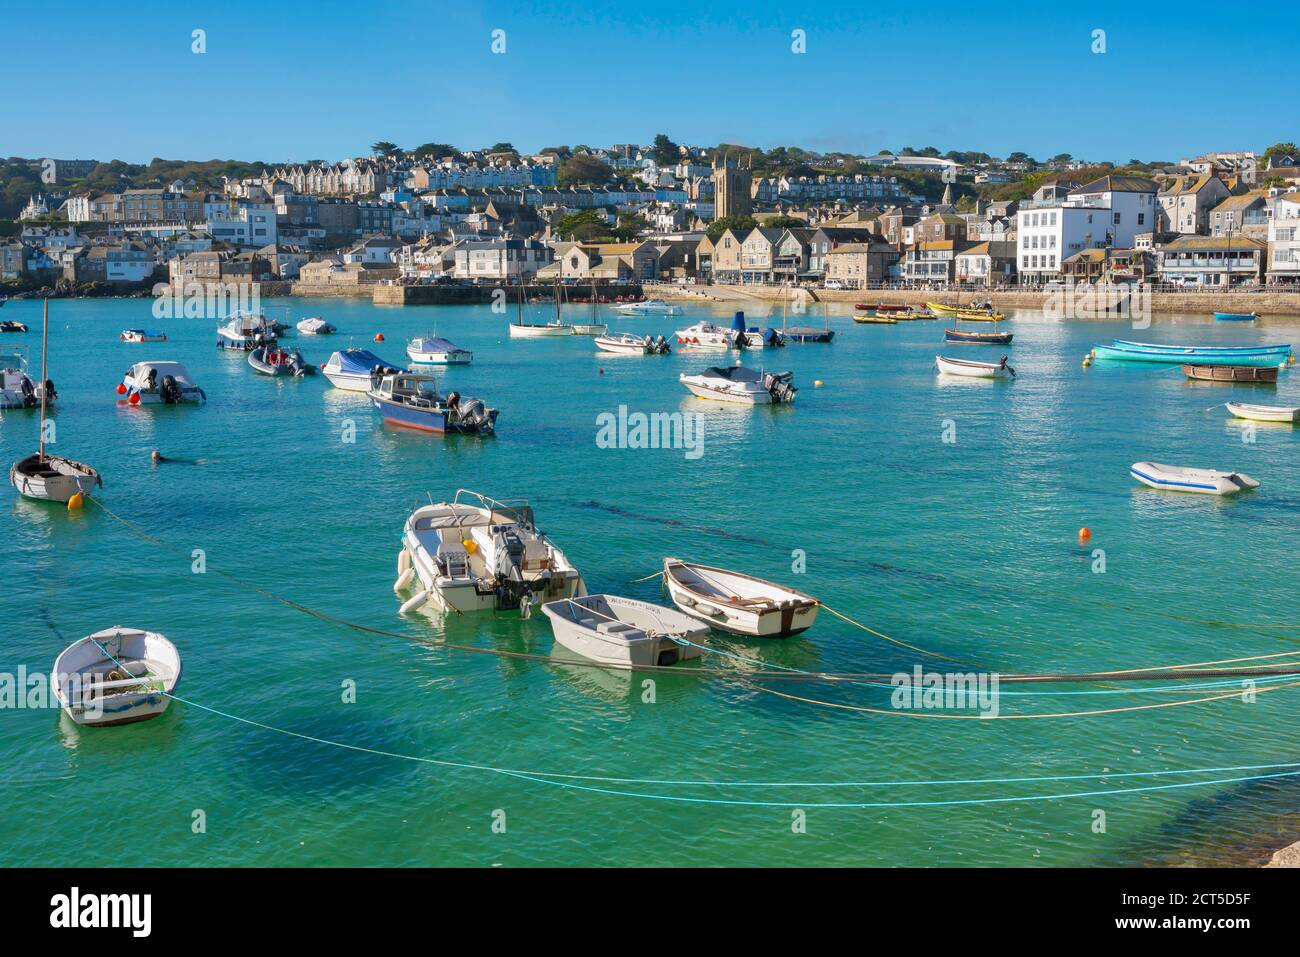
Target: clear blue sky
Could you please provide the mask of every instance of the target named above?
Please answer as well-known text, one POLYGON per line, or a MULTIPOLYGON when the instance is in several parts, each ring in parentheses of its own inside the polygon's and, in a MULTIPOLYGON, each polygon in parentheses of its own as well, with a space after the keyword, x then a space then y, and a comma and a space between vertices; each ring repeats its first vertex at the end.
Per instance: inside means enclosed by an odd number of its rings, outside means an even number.
POLYGON ((1280 6, 1250 7, 1202 3, 1093 3, 1067 10, 1050 3, 859 2, 698 4, 668 0, 508 4, 389 1, 362 5, 324 2, 114 3, 73 1, 65 4, 6 3, 0 58, 11 83, 0 104, 0 155, 114 158, 296 160, 353 156, 381 138, 408 147, 435 140, 470 149, 508 140, 523 150, 577 143, 647 142, 661 130, 680 143, 728 142, 862 152, 929 146, 1005 154, 1021 149, 1041 159, 1064 151, 1085 159, 1177 159, 1203 150, 1253 148, 1299 138, 1294 80, 1300 20, 1280 6), (191 30, 206 30, 207 53, 191 53, 191 30), (806 30, 806 54, 790 51, 795 28, 806 30), (492 30, 505 30, 506 53, 492 53, 492 30), (1094 29, 1105 30, 1106 53, 1092 53, 1094 29))

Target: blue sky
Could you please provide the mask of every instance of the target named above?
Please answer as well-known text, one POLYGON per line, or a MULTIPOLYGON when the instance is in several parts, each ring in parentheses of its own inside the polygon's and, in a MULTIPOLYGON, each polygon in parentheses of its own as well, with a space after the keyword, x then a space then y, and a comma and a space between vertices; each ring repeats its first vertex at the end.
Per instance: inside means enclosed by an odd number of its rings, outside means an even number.
POLYGON ((724 142, 861 152, 929 146, 1048 157, 1064 151, 1086 159, 1175 159, 1208 149, 1263 149, 1275 141, 1300 139, 1292 78, 1300 39, 1300 18, 1244 9, 1239 19, 1220 4, 1097 3, 1069 12, 1051 4, 913 2, 691 4, 679 2, 478 4, 434 2, 326 3, 107 3, 75 1, 59 5, 11 4, 4 14, 0 56, 12 84, 0 107, 0 155, 117 158, 296 160, 353 156, 381 138, 409 147, 435 140, 470 149, 508 140, 523 150, 577 143, 647 142, 661 130, 680 143, 724 142), (193 29, 206 30, 207 53, 191 52, 193 29), (791 52, 794 29, 806 30, 806 53, 791 52), (505 54, 492 53, 492 31, 505 30, 505 54), (1092 53, 1094 30, 1105 30, 1106 53, 1092 53))

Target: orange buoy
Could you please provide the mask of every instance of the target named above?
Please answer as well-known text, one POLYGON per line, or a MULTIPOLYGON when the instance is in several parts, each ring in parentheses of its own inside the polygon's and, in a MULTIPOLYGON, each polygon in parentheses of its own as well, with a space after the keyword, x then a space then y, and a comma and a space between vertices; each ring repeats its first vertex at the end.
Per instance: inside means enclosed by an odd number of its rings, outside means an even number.
POLYGON ((1086 544, 1091 538, 1092 533, 1088 527, 1083 527, 1079 529, 1078 536, 1078 540, 1081 545, 1086 544))
POLYGON ((70 510, 76 510, 81 508, 84 500, 84 496, 82 492, 78 491, 71 496, 66 504, 69 511, 70 510))
POLYGON ((374 342, 384 342, 384 335, 381 333, 377 333, 374 337, 374 342))
POLYGON ((119 383, 116 388, 116 393, 119 395, 123 395, 127 393, 127 388, 124 383, 119 383))
POLYGON ((140 394, 137 392, 133 392, 130 396, 128 400, 130 405, 138 405, 140 402, 140 394))

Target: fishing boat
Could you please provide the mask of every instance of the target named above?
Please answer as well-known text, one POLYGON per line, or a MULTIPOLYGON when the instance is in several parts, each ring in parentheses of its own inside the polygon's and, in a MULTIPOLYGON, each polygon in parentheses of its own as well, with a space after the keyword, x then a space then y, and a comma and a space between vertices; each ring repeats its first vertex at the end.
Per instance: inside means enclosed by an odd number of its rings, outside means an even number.
POLYGON ((283 377, 301 377, 317 373, 316 367, 306 362, 299 351, 284 349, 274 345, 259 346, 249 353, 247 361, 254 370, 264 375, 283 377))
POLYGON ((533 509, 525 499, 502 501, 465 489, 458 489, 452 501, 418 507, 405 522, 397 566, 396 593, 413 592, 401 605, 402 615, 430 605, 436 610, 464 613, 519 610, 527 616, 534 603, 586 596, 585 580, 560 549, 536 526, 533 509))
POLYGON ((638 302, 626 303, 614 306, 614 310, 628 316, 645 316, 654 315, 671 316, 680 315, 682 311, 680 307, 668 303, 661 299, 649 299, 638 302))
POLYGON ((783 638, 803 632, 814 624, 820 604, 818 600, 801 592, 738 572, 683 561, 669 557, 664 560, 663 577, 675 606, 684 613, 722 631, 754 637, 783 638))
POLYGON ((1232 348, 1216 349, 1209 347, 1151 347, 1135 344, 1121 344, 1117 343, 1109 346, 1097 345, 1091 351, 1092 358, 1119 361, 1182 364, 1191 358, 1197 365, 1228 365, 1277 366, 1286 363, 1290 353, 1290 346, 1263 346, 1251 348, 1232 348))
POLYGON ((1231 415, 1238 418, 1258 421, 1281 422, 1288 422, 1293 423, 1300 419, 1300 407, 1275 406, 1233 402, 1228 402, 1224 404, 1231 415))
POLYGON ((1189 379, 1220 382, 1263 383, 1277 383, 1279 369, 1276 365, 1261 366, 1215 365, 1202 365, 1183 363, 1181 367, 1183 372, 1189 379))
POLYGON ((377 376, 368 394, 386 423, 429 432, 494 435, 498 410, 486 406, 481 400, 462 396, 454 391, 444 396, 438 392, 436 380, 431 376, 405 372, 395 372, 377 376))
POLYGON ((862 324, 895 324, 899 321, 895 315, 882 315, 860 314, 855 313, 852 318, 854 322, 862 324))
MULTIPOLYGON (((75 494, 87 495, 96 487, 102 487, 103 481, 96 469, 86 464, 63 457, 46 455, 46 417, 47 409, 46 392, 53 392, 52 386, 42 392, 38 452, 12 464, 9 475, 10 482, 21 495, 31 499, 68 504, 75 494)), ((47 382, 48 342, 48 298, 44 305, 42 353, 42 379, 47 382)))
POLYGON ((1214 312, 1215 321, 1253 321, 1260 317, 1253 311, 1245 314, 1240 313, 1214 312))
POLYGON ((276 339, 276 324, 260 314, 244 313, 237 313, 217 327, 217 347, 226 350, 251 351, 276 339))
POLYGON ((161 634, 115 625, 74 642, 55 659, 51 675, 55 694, 64 712, 78 725, 100 727, 124 724, 155 718, 166 711, 182 671, 181 658, 173 643, 161 634))
POLYGON ((700 657, 702 649, 694 646, 707 639, 710 628, 696 619, 669 608, 610 594, 598 594, 547 602, 542 607, 557 642, 580 656, 609 665, 628 668, 665 666, 700 657), (691 644, 678 643, 674 637, 680 637, 691 644))
POLYGON ((156 330, 136 329, 127 329, 120 332, 120 340, 124 342, 137 343, 146 343, 163 342, 167 341, 167 337, 165 333, 156 330))
POLYGON ((335 326, 319 317, 305 317, 297 322, 295 327, 301 335, 324 335, 331 334, 337 331, 335 326))
POLYGON ((940 372, 946 374, 966 377, 983 378, 999 378, 1007 376, 1015 377, 1015 370, 1007 364, 1007 357, 1002 357, 999 363, 978 362, 937 356, 935 360, 940 372))
POLYGON ((758 371, 741 366, 724 367, 712 367, 699 374, 680 374, 679 380, 691 393, 700 398, 754 405, 792 403, 798 390, 793 384, 793 372, 773 373, 758 371))
POLYGON ((0 409, 36 408, 45 399, 52 403, 58 398, 52 382, 41 383, 33 380, 28 371, 28 363, 26 355, 20 347, 0 357, 0 409))
POLYGON ((12 320, 4 320, 0 322, 0 332, 5 333, 24 333, 28 331, 28 326, 20 321, 12 320))
POLYGON ((954 328, 944 330, 945 340, 949 342, 972 344, 986 344, 1007 345, 1011 344, 1014 334, 1010 333, 988 333, 967 331, 954 328))
POLYGON ((1219 495, 1229 495, 1259 487, 1259 482, 1243 473, 1174 466, 1150 462, 1138 462, 1131 466, 1131 475, 1139 481, 1151 487, 1166 490, 1219 495))
POLYGON ((671 348, 664 336, 640 336, 630 333, 619 333, 598 336, 593 340, 599 351, 619 354, 646 355, 665 355, 671 353, 671 348))
POLYGON ((372 387, 372 373, 392 373, 406 371, 388 363, 368 350, 350 348, 334 352, 320 370, 334 387, 349 391, 368 392, 372 387))
POLYGON ((184 365, 174 361, 143 361, 130 367, 117 388, 117 392, 128 405, 199 403, 206 401, 206 393, 196 385, 184 365))
POLYGON ((407 354, 412 362, 428 364, 469 364, 474 356, 471 351, 460 348, 446 338, 430 335, 409 340, 406 349, 407 354))

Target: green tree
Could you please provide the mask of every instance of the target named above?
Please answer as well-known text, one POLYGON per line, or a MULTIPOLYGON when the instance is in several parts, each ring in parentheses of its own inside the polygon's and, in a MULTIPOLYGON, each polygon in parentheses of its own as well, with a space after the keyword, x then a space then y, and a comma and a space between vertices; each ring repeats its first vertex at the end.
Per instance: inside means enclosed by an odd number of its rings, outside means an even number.
POLYGON ((604 209, 581 210, 582 211, 559 218, 552 224, 554 232, 562 238, 577 242, 593 242, 613 238, 604 209))
POLYGON ((742 234, 747 233, 758 225, 753 216, 730 216, 714 220, 707 228, 707 234, 709 238, 715 240, 723 234, 728 228, 742 234))
POLYGON ((1279 142, 1267 148, 1258 161, 1258 169, 1267 169, 1269 159, 1275 154, 1286 155, 1296 155, 1299 151, 1294 142, 1279 142))
POLYGON ((574 155, 561 162, 557 173, 559 185, 563 186, 594 183, 606 183, 614 178, 614 171, 610 166, 590 156, 574 155))
POLYGON ((485 152, 492 153, 512 153, 519 154, 510 142, 498 142, 491 147, 485 152))
POLYGON ((649 228, 649 223, 642 215, 620 215, 617 226, 613 229, 613 235, 621 241, 626 242, 630 241, 636 237, 643 231, 649 228))
POLYGON ((679 147, 665 133, 659 133, 654 137, 653 146, 653 155, 656 162, 659 166, 671 166, 677 163, 680 157, 679 147))
POLYGON ((457 160, 463 159, 463 154, 456 148, 447 143, 424 143, 416 148, 411 152, 416 156, 440 159, 447 157, 451 157, 457 160))
POLYGON ((797 217, 785 215, 775 215, 767 217, 763 220, 762 225, 769 228, 792 228, 805 227, 809 224, 804 220, 797 217))
POLYGON ((391 156, 401 151, 400 148, 393 143, 386 141, 379 141, 370 145, 371 153, 387 156, 391 156))

